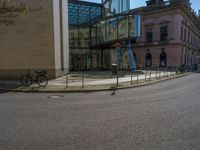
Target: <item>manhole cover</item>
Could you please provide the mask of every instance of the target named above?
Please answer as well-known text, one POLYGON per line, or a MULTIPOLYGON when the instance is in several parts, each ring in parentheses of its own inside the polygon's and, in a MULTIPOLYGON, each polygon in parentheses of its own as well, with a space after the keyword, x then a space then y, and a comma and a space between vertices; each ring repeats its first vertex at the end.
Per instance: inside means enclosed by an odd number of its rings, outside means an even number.
POLYGON ((64 97, 61 95, 51 95, 53 96, 49 96, 48 98, 53 99, 58 99, 64 97))

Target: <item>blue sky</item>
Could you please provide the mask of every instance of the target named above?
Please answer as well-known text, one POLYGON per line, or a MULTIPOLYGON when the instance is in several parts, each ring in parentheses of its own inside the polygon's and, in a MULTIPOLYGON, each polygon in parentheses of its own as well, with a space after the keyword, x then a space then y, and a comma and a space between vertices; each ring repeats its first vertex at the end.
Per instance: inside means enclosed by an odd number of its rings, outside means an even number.
MULTIPOLYGON (((131 0, 131 8, 139 7, 140 6, 144 6, 146 1, 147 0, 131 0)), ((200 0, 190 0, 192 4, 192 8, 196 10, 194 11, 197 11, 197 13, 199 8, 200 10, 200 0)), ((101 0, 83 0, 83 1, 98 2, 99 2, 100 4, 101 0)))

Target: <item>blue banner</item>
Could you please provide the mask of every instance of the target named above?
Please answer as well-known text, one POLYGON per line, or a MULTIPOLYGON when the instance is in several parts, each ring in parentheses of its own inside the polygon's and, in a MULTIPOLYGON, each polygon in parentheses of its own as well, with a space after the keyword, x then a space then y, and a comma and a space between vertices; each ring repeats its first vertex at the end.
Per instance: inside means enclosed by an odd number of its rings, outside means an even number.
POLYGON ((128 58, 130 62, 130 69, 132 69, 132 71, 136 70, 136 61, 131 48, 131 44, 129 42, 127 46, 128 58))

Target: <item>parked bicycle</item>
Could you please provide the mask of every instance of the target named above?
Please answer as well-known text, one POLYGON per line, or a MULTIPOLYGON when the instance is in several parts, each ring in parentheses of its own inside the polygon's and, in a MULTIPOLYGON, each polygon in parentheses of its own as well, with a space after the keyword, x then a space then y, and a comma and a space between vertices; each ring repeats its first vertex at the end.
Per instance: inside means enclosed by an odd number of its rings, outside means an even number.
POLYGON ((46 77, 47 71, 35 71, 36 74, 34 78, 34 74, 30 72, 32 71, 29 70, 28 71, 25 75, 21 77, 21 84, 24 86, 30 86, 34 83, 36 83, 41 87, 46 87, 48 83, 48 78, 46 77))

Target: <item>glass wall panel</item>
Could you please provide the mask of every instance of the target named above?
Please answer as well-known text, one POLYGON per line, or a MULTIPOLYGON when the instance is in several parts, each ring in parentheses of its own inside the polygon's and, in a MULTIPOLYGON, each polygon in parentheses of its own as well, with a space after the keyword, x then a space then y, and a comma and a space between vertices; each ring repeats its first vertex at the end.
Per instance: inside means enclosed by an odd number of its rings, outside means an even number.
POLYGON ((78 13, 79 17, 79 22, 80 26, 82 24, 88 23, 89 19, 90 19, 89 6, 87 5, 79 5, 79 9, 78 13))
POLYGON ((116 49, 110 49, 110 60, 111 64, 116 64, 117 63, 116 60, 116 49))
POLYGON ((104 10, 103 11, 103 15, 104 17, 109 16, 113 16, 113 15, 122 13, 127 12, 130 10, 130 0, 103 0, 102 3, 103 1, 103 6, 104 10))
POLYGON ((91 3, 80 1, 69 0, 68 8, 69 22, 69 44, 70 52, 70 69, 73 70, 89 69, 92 68, 92 60, 96 61, 96 57, 90 50, 92 42, 94 46, 96 43, 96 29, 97 31, 96 25, 95 25, 91 27, 92 24, 96 21, 101 19, 102 13, 102 5, 100 4, 91 3))
POLYGON ((82 2, 71 0, 69 0, 68 6, 69 24, 70 25, 81 25, 85 24, 89 25, 94 22, 101 19, 102 13, 102 5, 100 4, 90 3, 86 2, 82 2))
POLYGON ((100 23, 97 23, 97 44, 100 44, 105 42, 105 30, 106 32, 105 28, 106 26, 105 25, 105 21, 101 21, 100 23))
POLYGON ((140 36, 141 32, 141 16, 139 15, 129 15, 129 36, 132 37, 140 37, 141 35, 140 36))
POLYGON ((101 59, 102 61, 101 56, 101 51, 99 50, 92 50, 92 53, 88 53, 87 58, 87 69, 98 69, 96 68, 101 69, 102 68, 102 64, 101 59))
POLYGON ((121 69, 130 69, 130 63, 128 57, 128 53, 126 48, 122 48, 122 62, 120 68, 121 69))
POLYGON ((118 25, 117 21, 117 17, 109 19, 107 21, 106 35, 107 39, 106 38, 107 41, 116 40, 117 38, 117 23, 118 25))
POLYGON ((141 16, 139 15, 134 15, 134 37, 140 37, 141 35, 141 16))
POLYGON ((91 4, 90 9, 90 22, 94 22, 101 19, 102 13, 102 8, 101 7, 93 6, 91 4))
POLYGON ((103 69, 110 69, 111 64, 110 61, 110 49, 106 49, 104 50, 103 51, 103 69))
POLYGON ((68 10, 69 21, 69 25, 78 25, 78 19, 79 21, 78 15, 79 5, 78 4, 69 2, 68 4, 68 8, 69 12, 68 10))
POLYGON ((90 46, 90 31, 89 27, 84 27, 86 28, 82 27, 84 28, 79 28, 79 38, 78 36, 79 40, 79 44, 78 47, 80 47, 89 48, 90 46))
POLYGON ((98 69, 102 69, 102 52, 100 50, 96 50, 97 64, 96 68, 98 69))
POLYGON ((124 38, 128 38, 128 17, 126 16, 121 16, 119 17, 118 18, 118 39, 124 38))
POLYGON ((129 15, 129 37, 133 37, 134 35, 134 15, 129 15))
POLYGON ((74 27, 69 27, 69 46, 72 50, 73 49, 78 46, 78 28, 74 27))
MULTIPOLYGON (((130 66, 128 56, 127 49, 125 48, 121 48, 121 60, 120 64, 119 69, 130 69, 130 66)), ((111 64, 114 63, 116 63, 116 49, 110 49, 110 60, 111 64)))
POLYGON ((72 54, 71 52, 70 55, 70 62, 71 70, 73 70, 73 71, 85 69, 87 67, 86 64, 86 55, 85 55, 87 51, 87 49, 74 49, 72 54))
POLYGON ((96 40, 97 34, 97 24, 95 24, 91 26, 91 45, 93 46, 97 44, 97 38, 96 40))

